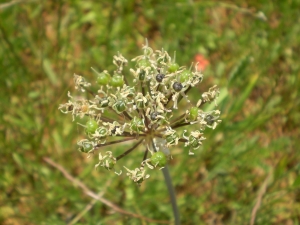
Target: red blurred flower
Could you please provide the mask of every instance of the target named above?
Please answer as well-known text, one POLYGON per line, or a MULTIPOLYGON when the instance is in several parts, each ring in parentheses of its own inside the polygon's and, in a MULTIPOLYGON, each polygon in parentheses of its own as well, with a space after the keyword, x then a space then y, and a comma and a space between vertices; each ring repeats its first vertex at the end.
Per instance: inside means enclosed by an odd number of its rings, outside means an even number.
POLYGON ((209 62, 204 56, 200 54, 196 54, 194 58, 195 62, 197 65, 197 67, 198 71, 204 71, 209 64, 209 62))

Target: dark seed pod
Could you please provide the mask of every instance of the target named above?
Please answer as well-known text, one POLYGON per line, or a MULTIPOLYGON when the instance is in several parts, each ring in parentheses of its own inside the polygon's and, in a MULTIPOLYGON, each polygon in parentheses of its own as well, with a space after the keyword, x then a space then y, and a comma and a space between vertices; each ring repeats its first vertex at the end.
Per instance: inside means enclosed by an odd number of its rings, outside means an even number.
POLYGON ((150 115, 151 120, 156 120, 158 113, 156 112, 152 112, 150 115))
POLYGON ((111 131, 112 134, 115 134, 117 128, 119 128, 119 126, 115 126, 111 131))
POLYGON ((110 101, 106 98, 108 97, 103 97, 105 98, 101 98, 99 101, 100 106, 103 107, 107 107, 109 102, 110 101))
POLYGON ((214 117, 211 115, 207 115, 204 120, 206 121, 208 125, 212 125, 214 121, 214 117))
POLYGON ((146 73, 143 69, 139 74, 139 80, 143 81, 145 78, 146 73))
POLYGON ((179 82, 175 82, 173 85, 173 89, 177 92, 181 91, 183 87, 181 83, 179 82))
POLYGON ((73 105, 69 105, 68 107, 68 111, 73 111, 73 107, 74 109, 73 105))
POLYGON ((162 82, 163 78, 164 80, 165 75, 163 74, 157 74, 156 77, 156 81, 158 82, 162 82))

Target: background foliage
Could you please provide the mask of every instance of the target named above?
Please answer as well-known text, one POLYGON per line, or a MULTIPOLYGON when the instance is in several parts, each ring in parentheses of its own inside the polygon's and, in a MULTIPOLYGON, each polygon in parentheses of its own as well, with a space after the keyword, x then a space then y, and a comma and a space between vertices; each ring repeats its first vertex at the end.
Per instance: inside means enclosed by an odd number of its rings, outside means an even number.
MULTIPOLYGON (((57 170, 44 161, 42 157, 49 157, 96 192, 104 191, 104 197, 124 209, 153 219, 172 221, 173 217, 167 191, 160 171, 153 172, 150 179, 139 188, 124 176, 118 177, 106 171, 94 171, 97 156, 88 160, 85 155, 76 150, 76 142, 83 134, 82 129, 57 110, 59 104, 67 101, 67 89, 75 93, 73 86, 73 73, 84 75, 89 81, 95 78, 89 67, 112 70, 112 57, 119 51, 129 59, 141 53, 141 47, 146 36, 152 48, 159 49, 164 48, 170 52, 177 51, 177 63, 189 66, 197 53, 202 55, 211 63, 204 73, 205 79, 199 87, 199 93, 216 83, 221 89, 219 108, 222 112, 222 123, 216 130, 207 133, 203 148, 191 158, 183 148, 172 149, 173 159, 169 166, 177 194, 182 224, 249 224, 254 216, 257 224, 300 224, 300 177, 299 130, 300 112, 299 84, 300 25, 300 0, 272 1, 196 1, 147 0, 81 1, 15 1, 5 2, 1 0, 0 5, 0 117, 0 224, 157 224, 117 213, 100 202, 95 202, 89 211, 82 211, 92 200, 57 170), (81 213, 77 220, 73 219, 81 213)), ((141 157, 141 152, 126 158, 128 165, 141 157)), ((116 150, 122 151, 123 147, 119 145, 116 150)), ((194 93, 196 101, 198 93, 194 93)))

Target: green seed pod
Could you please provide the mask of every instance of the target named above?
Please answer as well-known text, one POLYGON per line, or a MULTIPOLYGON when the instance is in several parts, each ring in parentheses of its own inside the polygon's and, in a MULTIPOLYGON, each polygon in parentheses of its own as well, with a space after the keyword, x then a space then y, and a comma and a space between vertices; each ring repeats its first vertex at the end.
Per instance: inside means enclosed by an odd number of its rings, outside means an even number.
POLYGON ((123 101, 121 100, 117 102, 115 106, 115 108, 118 113, 121 113, 126 110, 126 103, 123 101))
POLYGON ((144 127, 143 120, 137 117, 134 117, 132 121, 131 122, 131 129, 134 131, 138 132, 144 127))
POLYGON ((180 82, 183 83, 187 81, 193 76, 192 72, 191 72, 188 70, 184 70, 184 71, 180 73, 179 78, 180 82))
POLYGON ((151 54, 152 54, 153 50, 150 48, 148 47, 144 49, 144 55, 148 55, 147 56, 151 54))
POLYGON ((93 149, 93 145, 89 143, 83 143, 83 145, 79 147, 78 151, 79 150, 81 152, 87 153, 88 152, 93 149))
POLYGON ((169 63, 168 66, 168 72, 172 73, 177 71, 179 69, 179 65, 177 63, 173 62, 171 63, 169 63))
POLYGON ((124 83, 123 76, 119 75, 115 75, 111 78, 110 83, 110 85, 114 87, 122 87, 124 83))
POLYGON ((137 62, 138 67, 142 68, 142 69, 147 67, 151 67, 151 64, 148 59, 142 59, 138 61, 138 64, 137 62))
POLYGON ((127 97, 130 98, 134 97, 136 95, 136 91, 134 87, 132 88, 131 88, 127 94, 127 97))
POLYGON ((113 169, 116 163, 116 161, 111 158, 108 158, 105 163, 105 164, 104 168, 108 170, 109 170, 113 169))
POLYGON ((97 133, 98 132, 100 136, 105 137, 107 135, 108 131, 106 127, 100 127, 97 129, 97 133))
POLYGON ((178 138, 177 133, 174 133, 166 136, 166 140, 168 144, 174 144, 177 138, 178 138))
POLYGON ((107 73, 104 72, 100 73, 97 77, 97 83, 100 85, 106 85, 110 82, 111 76, 107 73))
POLYGON ((156 152, 152 155, 150 159, 151 163, 153 166, 157 166, 161 167, 165 166, 167 162, 167 158, 165 154, 163 152, 159 151, 157 152, 156 152))
POLYGON ((198 107, 191 107, 190 112, 189 110, 190 115, 189 113, 189 118, 191 121, 195 121, 197 119, 198 115, 198 111, 199 111, 198 107))
POLYGON ((136 104, 137 108, 142 109, 143 109, 148 105, 146 101, 146 103, 142 101, 137 101, 136 104))
POLYGON ((200 145, 197 140, 194 136, 190 135, 189 138, 189 142, 190 144, 189 145, 193 148, 198 148, 200 145))
POLYGON ((98 125, 96 121, 92 119, 90 119, 86 124, 86 131, 87 133, 91 133, 91 134, 95 133, 95 132, 98 127, 98 125))

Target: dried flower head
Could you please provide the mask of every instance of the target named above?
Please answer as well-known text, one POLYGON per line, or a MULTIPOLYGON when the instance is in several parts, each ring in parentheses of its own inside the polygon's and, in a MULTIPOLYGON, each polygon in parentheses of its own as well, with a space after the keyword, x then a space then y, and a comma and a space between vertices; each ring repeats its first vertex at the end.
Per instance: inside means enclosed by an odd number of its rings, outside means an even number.
POLYGON ((128 61, 119 52, 113 59, 113 63, 117 68, 111 73, 107 71, 98 72, 92 68, 97 76, 96 81, 92 84, 86 81, 82 76, 74 75, 75 88, 89 94, 90 98, 74 98, 68 92, 69 101, 59 106, 61 112, 72 114, 74 120, 76 116, 87 121, 83 126, 85 130, 86 138, 78 142, 79 150, 90 156, 98 150, 107 146, 127 141, 136 142, 133 146, 117 156, 110 150, 99 154, 99 162, 95 167, 103 167, 108 170, 113 170, 119 176, 123 171, 118 172, 114 170, 120 159, 129 154, 139 146, 143 146, 144 155, 138 167, 132 170, 124 167, 129 178, 138 184, 148 178, 147 169, 163 168, 171 157, 170 147, 182 144, 189 149, 189 154, 193 155, 195 150, 199 148, 205 138, 203 133, 206 128, 214 129, 219 122, 220 110, 205 112, 201 110, 201 106, 208 102, 215 102, 220 90, 215 86, 211 87, 208 91, 201 94, 196 104, 193 105, 187 94, 190 90, 201 82, 204 74, 197 70, 198 66, 187 68, 179 66, 174 59, 164 50, 152 50, 147 44, 143 48, 143 54, 131 60, 135 63, 135 67, 129 69, 130 75, 125 72, 128 61), (191 124, 195 131, 177 129, 191 124), (187 106, 186 111, 177 108, 182 103, 187 106), (97 92, 91 91, 97 89, 97 92))

